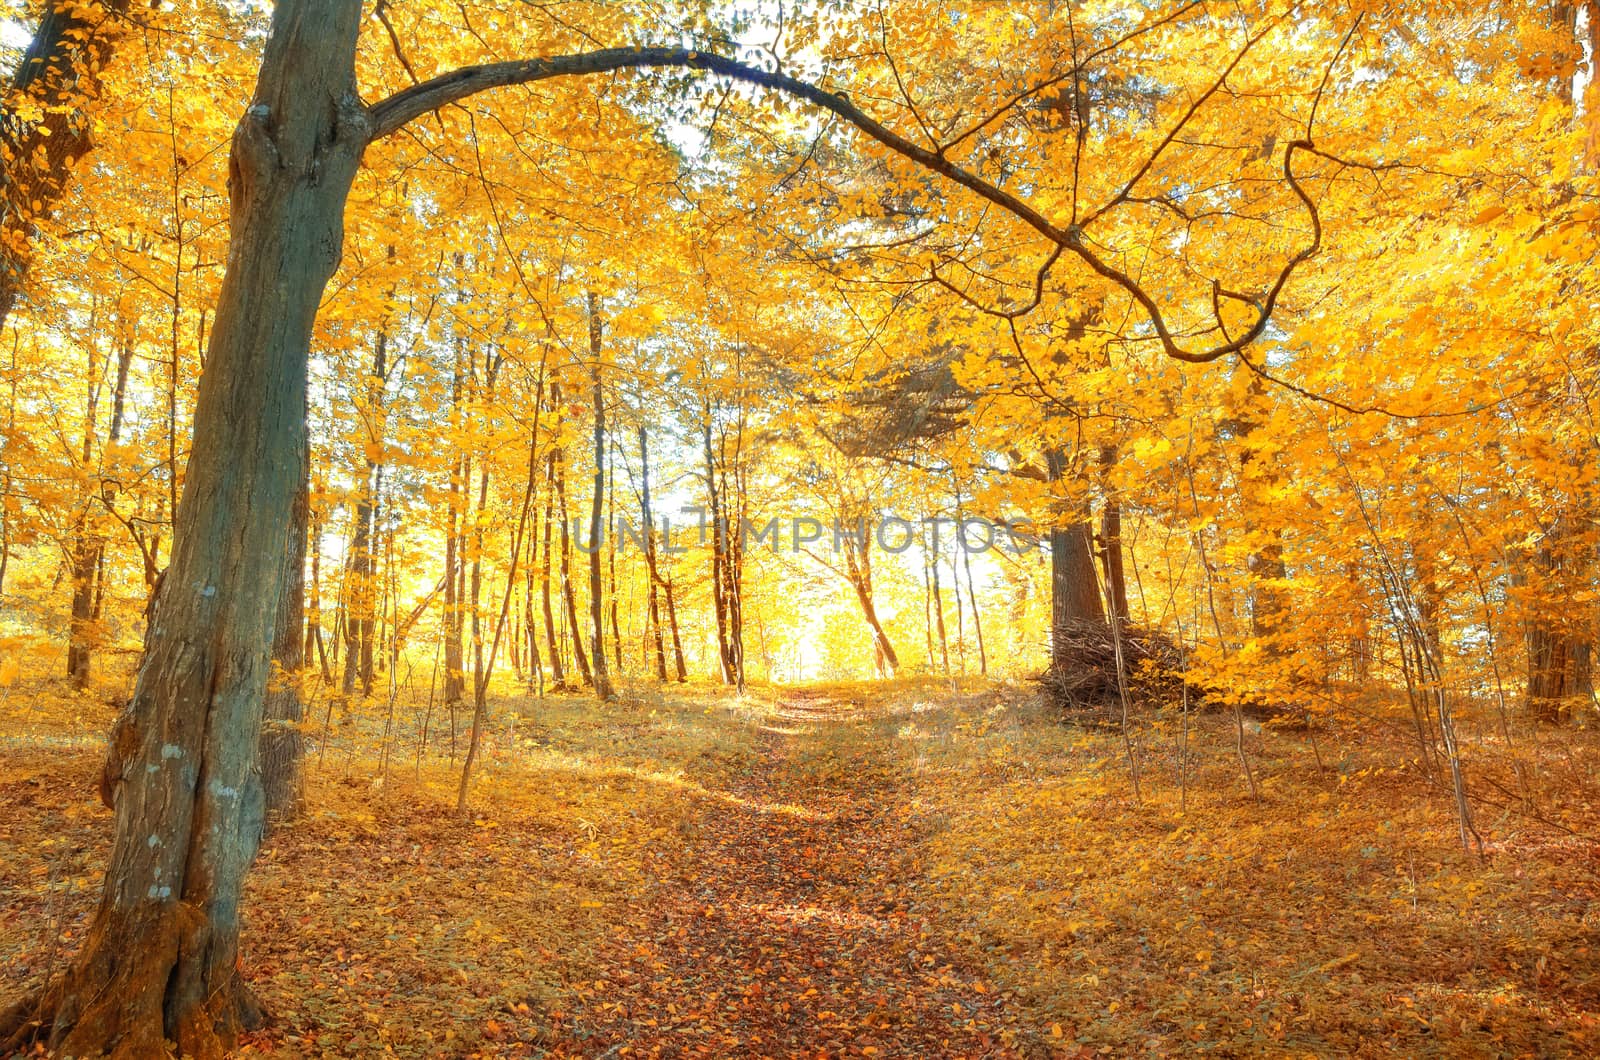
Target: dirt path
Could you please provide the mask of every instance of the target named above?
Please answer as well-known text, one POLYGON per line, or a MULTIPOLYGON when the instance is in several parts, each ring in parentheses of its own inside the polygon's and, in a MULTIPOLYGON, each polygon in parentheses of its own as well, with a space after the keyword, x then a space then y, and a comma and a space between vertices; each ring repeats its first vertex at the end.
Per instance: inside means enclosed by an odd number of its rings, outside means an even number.
POLYGON ((1004 1057, 1028 1055, 1012 1045, 1003 1004, 918 916, 897 876, 909 833, 897 794, 899 765, 861 728, 867 720, 848 706, 814 696, 795 695, 762 731, 759 758, 694 824, 688 862, 661 865, 649 908, 606 946, 607 978, 583 991, 584 1003, 562 1029, 555 1055, 669 1057, 1004 1057))

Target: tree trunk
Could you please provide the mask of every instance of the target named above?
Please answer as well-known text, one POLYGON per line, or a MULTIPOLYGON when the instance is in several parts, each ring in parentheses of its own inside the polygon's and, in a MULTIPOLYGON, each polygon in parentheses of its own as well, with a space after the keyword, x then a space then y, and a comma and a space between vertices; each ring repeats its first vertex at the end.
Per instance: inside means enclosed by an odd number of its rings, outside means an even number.
MULTIPOLYGON (((1584 637, 1574 634, 1568 624, 1572 620, 1561 613, 1564 609, 1554 599, 1538 599, 1526 626, 1527 668, 1526 699, 1528 712, 1538 722, 1555 725, 1564 724, 1570 716, 1569 698, 1580 692, 1575 677, 1586 677, 1588 646, 1584 637)), ((1553 595, 1559 593, 1563 579, 1573 579, 1567 570, 1564 524, 1557 522, 1529 560, 1539 592, 1553 595)))
MULTIPOLYGON (((1051 670, 1060 670, 1075 664, 1069 652, 1071 631, 1077 626, 1106 626, 1106 614, 1095 568, 1091 529, 1086 519, 1052 527, 1050 532, 1052 641, 1051 670)), ((1056 450, 1047 456, 1049 482, 1059 482, 1066 469, 1065 455, 1056 450)))
POLYGON ((525 565, 523 605, 523 634, 526 639, 528 689, 530 693, 542 697, 545 690, 544 668, 538 641, 538 631, 534 609, 535 588, 534 565, 541 557, 538 551, 539 540, 536 528, 529 536, 529 558, 525 565))
POLYGON ((302 656, 302 665, 315 657, 318 661, 322 679, 326 683, 331 677, 321 624, 321 598, 320 594, 322 521, 319 514, 311 514, 308 502, 308 520, 309 524, 307 545, 310 555, 311 567, 306 586, 307 593, 306 618, 302 656))
POLYGON ((1102 486, 1104 496, 1101 524, 1102 565, 1111 609, 1115 617, 1125 622, 1129 616, 1128 596, 1125 572, 1125 560, 1122 542, 1122 511, 1119 497, 1108 480, 1110 470, 1114 467, 1118 454, 1116 446, 1105 446, 1100 451, 1102 486))
MULTIPOLYGON (((443 622, 445 673, 443 696, 447 706, 460 703, 464 690, 464 664, 462 646, 462 549, 467 470, 464 453, 458 450, 452 457, 448 485, 449 493, 444 560, 445 592, 443 622)), ((464 344, 458 340, 451 389, 451 422, 460 428, 464 369, 462 364, 464 344)))
POLYGON ((303 479, 291 508, 282 591, 274 633, 272 663, 259 746, 261 780, 265 810, 272 815, 283 816, 294 812, 299 790, 299 769, 303 752, 303 741, 298 725, 304 713, 299 684, 305 657, 304 622, 305 564, 309 510, 309 480, 303 479))
POLYGON ((85 502, 85 511, 80 513, 73 534, 70 578, 72 590, 67 658, 67 675, 74 686, 80 689, 87 687, 91 678, 93 650, 96 639, 95 606, 96 588, 102 550, 91 528, 91 518, 85 502))
POLYGON ((593 403, 594 478, 590 517, 588 553, 591 631, 591 660, 595 690, 601 701, 611 701, 616 697, 610 679, 604 641, 604 606, 601 545, 606 460, 605 455, 606 440, 603 385, 601 371, 601 350, 602 324, 599 313, 597 296, 591 291, 587 295, 589 322, 593 403))
MULTIPOLYGON (((987 649, 984 637, 980 607, 976 592, 970 550, 966 547, 964 535, 958 535, 967 585, 968 601, 971 608, 979 653, 980 675, 987 675, 987 649)), ((955 512, 959 527, 963 518, 961 494, 958 481, 954 489, 955 512)))
MULTIPOLYGON (((472 738, 464 776, 470 774, 471 762, 476 750, 484 715, 489 666, 485 660, 481 605, 483 584, 482 563, 484 554, 485 514, 490 494, 491 464, 486 453, 479 471, 479 486, 472 524, 470 579, 468 603, 474 671, 474 714, 472 738)), ((491 400, 500 362, 498 353, 485 356, 485 386, 491 400)))
POLYGON ((731 685, 736 683, 733 655, 729 639, 729 622, 725 572, 726 550, 724 529, 726 525, 717 478, 717 467, 712 442, 712 410, 709 401, 704 408, 703 443, 712 532, 712 564, 710 584, 715 620, 720 678, 724 683, 731 685))
POLYGON ((746 689, 745 650, 743 636, 743 546, 740 528, 746 515, 746 495, 740 453, 743 431, 743 413, 741 409, 738 438, 732 459, 728 457, 726 431, 722 435, 722 466, 724 478, 722 491, 724 555, 723 570, 726 581, 724 589, 728 613, 730 662, 736 688, 741 695, 746 689), (730 466, 732 477, 731 487, 727 479, 730 466))
MULTIPOLYGON (((1289 601, 1282 587, 1287 577, 1281 529, 1268 518, 1262 518, 1274 509, 1268 494, 1280 475, 1275 456, 1262 457, 1263 443, 1268 440, 1261 421, 1269 414, 1264 383, 1258 375, 1250 378, 1242 407, 1229 425, 1240 441, 1240 492, 1246 516, 1251 519, 1264 539, 1246 558, 1249 575, 1248 596, 1252 636, 1263 642, 1264 649, 1270 656, 1281 653, 1280 635, 1290 623, 1289 601)), ((1240 366, 1234 371, 1247 370, 1240 366)))
MULTIPOLYGON (((555 481, 556 469, 556 455, 553 451, 548 458, 547 483, 542 547, 541 580, 542 608, 554 689, 562 690, 565 686, 562 658, 558 641, 555 613, 552 603, 551 580, 552 518, 556 501, 555 481)), ((556 428, 559 434, 559 415, 556 428)))
POLYGON ((637 427, 641 459, 641 510, 645 534, 645 556, 649 585, 648 606, 649 624, 653 641, 655 671, 659 681, 666 682, 667 674, 659 590, 665 587, 658 569, 649 479, 649 463, 647 433, 646 427, 642 423, 637 427))
MULTIPOLYGON (((615 440, 608 449, 607 480, 607 554, 608 570, 607 579, 611 588, 609 600, 609 614, 616 671, 619 678, 624 675, 624 643, 620 630, 619 611, 621 594, 617 572, 618 539, 619 534, 616 511, 615 476, 615 440)), ((633 603, 630 595, 630 634, 633 620, 633 603)))
MULTIPOLYGON (((91 499, 85 497, 79 506, 72 532, 69 553, 72 596, 71 602, 67 659, 67 675, 76 688, 86 688, 90 681, 95 633, 95 609, 96 589, 103 545, 96 528, 91 499)), ((98 354, 91 342, 88 346, 83 382, 85 398, 83 430, 79 469, 86 478, 93 473, 98 426, 98 412, 100 391, 98 354)), ((96 314, 90 313, 91 328, 96 322, 96 314)))
MULTIPOLYGON (((569 531, 569 510, 565 485, 565 471, 564 450, 558 446, 553 454, 555 462, 555 491, 560 512, 561 580, 561 592, 567 621, 571 630, 575 663, 583 684, 593 686, 594 682, 587 654, 583 646, 582 625, 579 621, 572 578, 572 544, 569 531)), ((556 403, 559 407, 559 387, 552 385, 556 403)))
POLYGON ((221 1057, 251 1011, 237 971, 240 888, 261 836, 264 801, 254 766, 296 496, 305 476, 305 366, 315 312, 339 257, 345 201, 370 130, 352 75, 361 5, 323 0, 278 0, 255 95, 233 138, 230 172, 232 242, 197 400, 195 436, 169 564, 135 690, 112 750, 117 773, 115 838, 100 906, 72 968, 43 1001, 54 1017, 49 1042, 58 1055, 165 1056, 167 1038, 185 1055, 221 1057))
POLYGON ((677 617, 675 596, 672 578, 670 572, 665 579, 664 597, 672 639, 676 678, 677 682, 682 683, 687 681, 686 661, 681 641, 677 617))
POLYGON ((897 654, 886 634, 876 611, 870 565, 870 528, 864 519, 857 527, 863 531, 858 535, 853 533, 847 538, 843 552, 845 558, 847 579, 854 590, 871 633, 875 656, 881 668, 887 670, 886 676, 893 677, 900 667, 897 654))
POLYGON ((939 567, 939 554, 936 550, 930 558, 931 577, 930 594, 934 627, 937 632, 942 672, 947 678, 950 674, 949 650, 947 630, 945 622, 939 567))
POLYGON ((347 577, 346 630, 346 659, 342 690, 345 696, 351 695, 359 678, 364 696, 372 693, 376 600, 376 568, 373 543, 378 523, 378 487, 382 466, 379 458, 384 440, 382 408, 387 372, 387 334, 380 329, 375 345, 372 372, 368 379, 365 472, 357 502, 347 577))

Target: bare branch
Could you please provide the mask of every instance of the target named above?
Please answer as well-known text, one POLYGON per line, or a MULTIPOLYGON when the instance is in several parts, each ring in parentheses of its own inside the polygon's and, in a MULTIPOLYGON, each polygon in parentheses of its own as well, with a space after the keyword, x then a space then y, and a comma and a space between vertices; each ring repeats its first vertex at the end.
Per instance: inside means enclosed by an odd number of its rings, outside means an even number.
MULTIPOLYGON (((1288 260, 1260 302, 1261 313, 1255 323, 1238 337, 1198 352, 1181 347, 1156 302, 1137 280, 1100 257, 1085 241, 1083 227, 1075 224, 1062 229, 1023 199, 899 134, 855 105, 844 92, 834 93, 781 72, 766 71, 728 57, 679 48, 608 48, 591 52, 466 67, 405 89, 369 108, 373 141, 386 137, 422 115, 489 89, 569 76, 580 76, 628 69, 679 68, 702 70, 755 86, 795 96, 841 118, 881 144, 997 206, 1039 233, 1058 249, 1071 252, 1095 272, 1127 292, 1144 311, 1166 356, 1190 363, 1209 363, 1243 349, 1264 335, 1278 297, 1296 269, 1320 250, 1322 230, 1316 205, 1297 180, 1292 168, 1296 150, 1314 151, 1310 139, 1294 140, 1285 150, 1283 176, 1307 212, 1312 230, 1310 242, 1288 260)), ((1221 85, 1227 73, 1191 107, 1190 114, 1221 85)), ((1252 39, 1228 67, 1233 70, 1259 36, 1252 39)), ((1126 195, 1149 167, 1149 161, 1123 190, 1126 195)), ((1187 115, 1163 142, 1170 142, 1188 119, 1187 115)))

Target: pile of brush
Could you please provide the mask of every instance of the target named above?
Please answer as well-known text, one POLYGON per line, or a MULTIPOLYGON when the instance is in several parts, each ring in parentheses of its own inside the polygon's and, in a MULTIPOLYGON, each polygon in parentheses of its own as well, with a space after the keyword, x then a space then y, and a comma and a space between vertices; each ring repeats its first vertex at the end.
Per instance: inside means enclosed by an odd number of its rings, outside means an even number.
POLYGON ((1182 693, 1182 656, 1176 644, 1159 630, 1135 626, 1125 621, 1116 624, 1082 620, 1058 623, 1052 632, 1050 669, 1039 678, 1050 701, 1062 712, 1076 716, 1119 715, 1121 708, 1117 663, 1119 646, 1130 706, 1155 706, 1176 700, 1182 693))

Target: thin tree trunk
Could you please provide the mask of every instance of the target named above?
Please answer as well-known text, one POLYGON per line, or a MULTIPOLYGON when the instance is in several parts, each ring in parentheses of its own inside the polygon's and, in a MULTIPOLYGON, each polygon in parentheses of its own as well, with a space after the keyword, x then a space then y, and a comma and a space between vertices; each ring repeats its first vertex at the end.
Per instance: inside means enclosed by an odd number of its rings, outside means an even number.
POLYGON ((320 512, 313 512, 310 516, 308 547, 311 559, 311 568, 307 583, 308 599, 304 646, 302 652, 302 663, 312 658, 314 651, 318 661, 322 679, 326 683, 332 679, 321 624, 321 598, 320 594, 322 525, 320 512))
MULTIPOLYGON (((612 639, 616 670, 619 678, 624 675, 624 645, 619 622, 619 604, 620 590, 617 573, 618 533, 616 509, 614 442, 608 449, 607 490, 608 513, 607 517, 608 581, 611 588, 609 604, 612 639)), ((633 609, 630 595, 630 635, 633 619, 633 609)))
MULTIPOLYGON (((536 399, 534 422, 530 433, 527 472, 516 525, 507 577, 487 659, 482 654, 477 611, 474 607, 475 672, 474 693, 474 712, 469 744, 458 789, 457 812, 465 812, 473 767, 480 750, 483 731, 487 721, 487 692, 510 609, 530 510, 535 508, 538 472, 539 401, 536 399)), ((479 504, 481 510, 485 501, 489 476, 488 464, 485 460, 479 504)), ((541 360, 538 397, 542 399, 545 365, 541 360)), ((479 574, 476 559, 473 573, 475 599, 479 574)), ((491 367, 489 377, 492 388, 495 368, 491 367)))
POLYGON ((870 561, 870 541, 864 519, 857 527, 864 532, 849 534, 844 551, 847 579, 854 590, 871 633, 875 656, 879 659, 881 668, 887 668, 887 676, 892 677, 899 670, 899 659, 883 628, 875 607, 870 561))
POLYGON ((601 348, 602 327, 597 297, 592 291, 587 294, 592 379, 593 433, 595 466, 589 528, 589 548, 588 552, 591 632, 591 661, 593 669, 593 681, 597 695, 603 701, 614 700, 615 694, 610 678, 604 644, 604 607, 601 546, 606 459, 604 396, 601 368, 601 348))
POLYGON ((664 583, 665 602, 671 633, 676 675, 676 679, 680 684, 687 681, 686 661, 681 641, 677 616, 673 581, 669 570, 664 583))
POLYGON ((359 677, 363 696, 372 693, 376 598, 373 542, 377 530, 379 497, 382 470, 381 453, 385 435, 383 405, 388 371, 386 330, 380 327, 374 347, 372 370, 367 380, 366 428, 364 470, 356 507, 346 586, 346 657, 342 691, 345 696, 352 695, 359 677))
MULTIPOLYGON (((91 500, 86 496, 78 507, 69 546, 71 601, 67 658, 67 677, 80 689, 89 685, 95 639, 94 605, 102 548, 100 538, 95 527, 91 500)), ((93 473, 98 429, 98 411, 101 388, 99 355, 93 342, 87 344, 83 383, 85 399, 82 441, 79 468, 85 477, 93 473)), ((98 313, 91 313, 90 326, 95 327, 98 313)))
MULTIPOLYGON (((645 533, 645 555, 649 588, 649 624, 652 629, 656 675, 662 683, 668 679, 658 590, 666 588, 658 568, 649 476, 649 453, 646 427, 641 423, 637 429, 641 459, 641 511, 645 533)), ((680 671, 682 666, 681 650, 678 655, 680 671)), ((676 623, 674 618, 674 639, 676 642, 676 623)))
POLYGON ((940 554, 936 551, 930 556, 932 609, 934 618, 934 627, 937 631, 943 675, 950 677, 950 664, 947 632, 945 623, 939 567, 940 554))
POLYGON ((1105 494, 1101 524, 1102 565, 1111 616, 1126 622, 1130 614, 1125 572, 1125 560, 1122 542, 1122 512, 1120 500, 1108 479, 1119 453, 1114 445, 1100 449, 1102 484, 1105 494))
POLYGON ((737 680, 734 660, 729 638, 729 619, 725 565, 727 560, 725 531, 726 523, 721 494, 718 487, 717 464, 712 443, 712 408, 709 401, 705 405, 702 425, 703 443, 712 533, 712 564, 710 585, 714 611, 720 676, 724 684, 733 685, 737 680))
MULTIPOLYGON (((445 589, 443 623, 443 649, 445 669, 443 697, 447 707, 460 703, 464 689, 464 665, 462 642, 463 595, 461 589, 464 516, 467 472, 464 452, 459 449, 452 455, 449 477, 444 558, 445 589)), ((451 385, 451 423, 459 429, 463 415, 464 363, 464 341, 457 339, 451 385)))
POLYGON ((274 631, 272 667, 263 714, 263 726, 260 737, 259 768, 266 812, 280 817, 294 813, 298 799, 300 766, 303 754, 303 741, 298 725, 304 715, 299 683, 305 656, 304 621, 305 561, 309 515, 309 480, 303 480, 291 507, 282 592, 274 631))
MULTIPOLYGON (((594 681, 583 642, 576 604, 571 567, 572 544, 569 532, 569 510, 565 485, 565 465, 563 448, 558 446, 555 451, 555 489, 560 512, 561 578, 561 591, 566 620, 572 633, 574 661, 584 685, 593 686, 594 681)), ((553 383, 552 389, 559 406, 559 386, 553 383)))
MULTIPOLYGON (((546 499, 543 533, 542 561, 540 571, 543 615, 554 689, 560 690, 565 687, 562 659, 557 638, 557 627, 551 592, 552 517, 557 493, 554 487, 556 471, 556 456, 553 450, 548 459, 546 499)), ((556 430, 559 430, 559 416, 556 430)))

